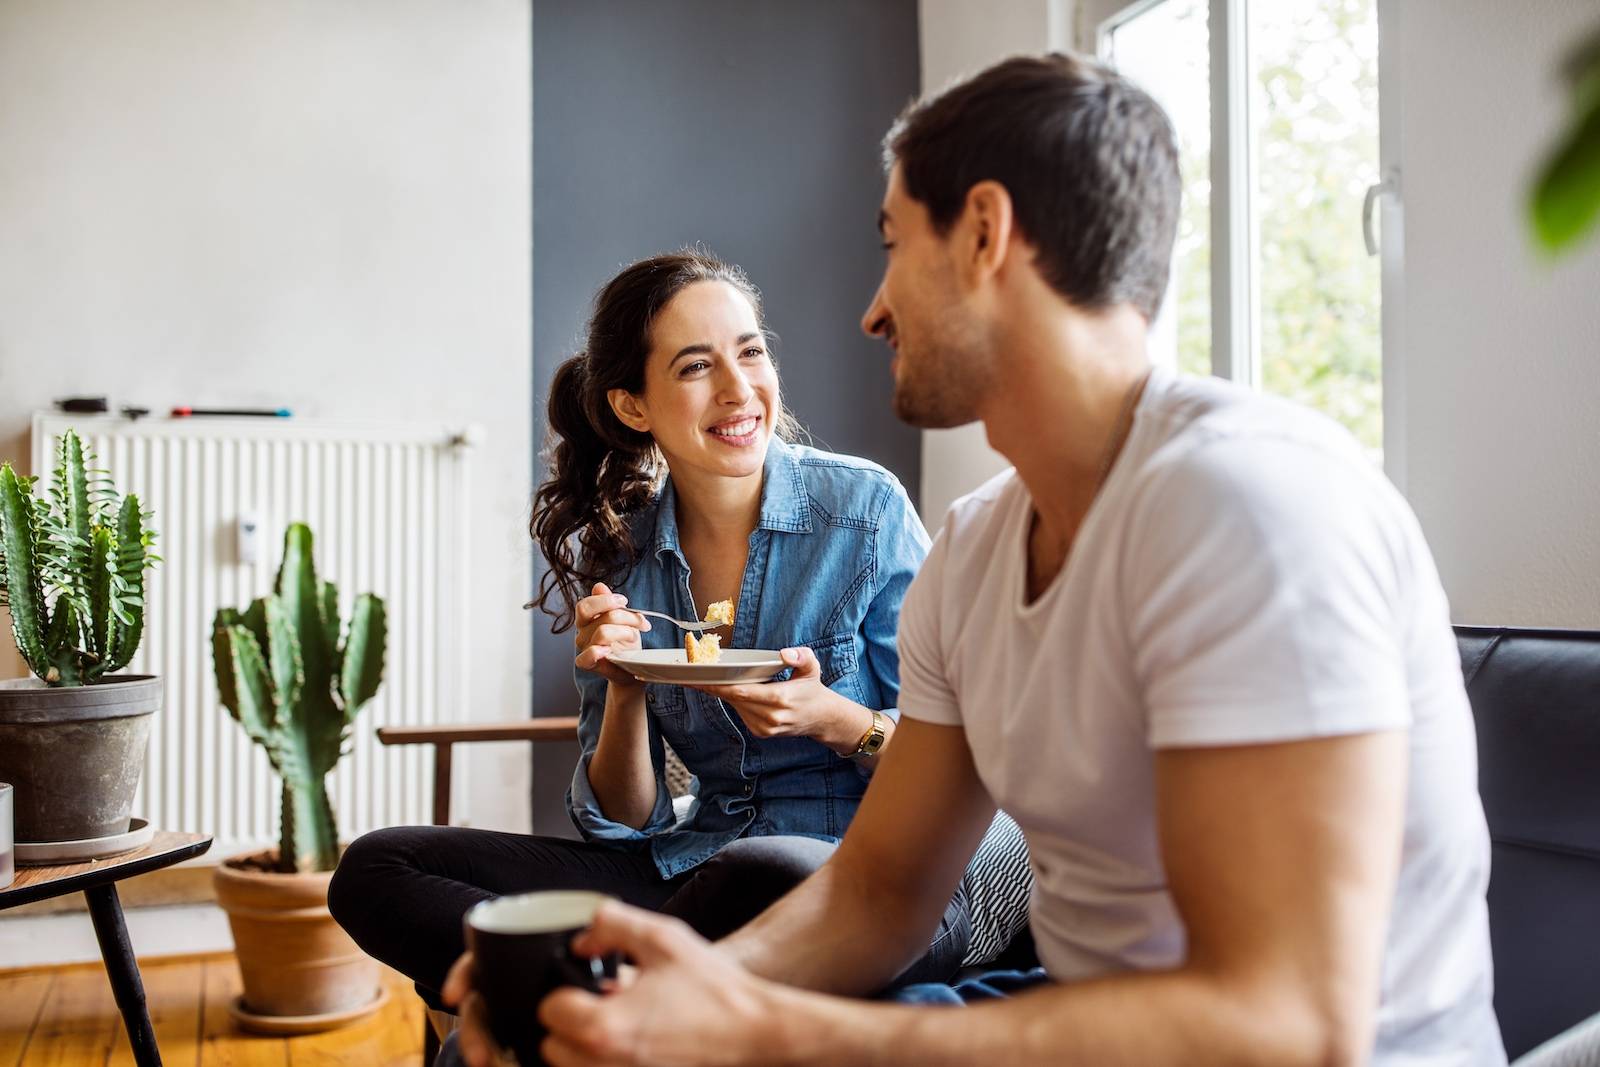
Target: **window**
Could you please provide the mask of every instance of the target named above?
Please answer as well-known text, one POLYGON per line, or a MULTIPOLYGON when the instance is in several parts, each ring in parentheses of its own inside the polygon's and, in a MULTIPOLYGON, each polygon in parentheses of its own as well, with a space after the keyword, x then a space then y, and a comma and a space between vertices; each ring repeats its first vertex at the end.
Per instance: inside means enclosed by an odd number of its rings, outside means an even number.
POLYGON ((1100 55, 1150 91, 1170 115, 1179 141, 1184 201, 1168 299, 1152 334, 1156 358, 1188 371, 1233 378, 1319 409, 1346 425, 1375 459, 1383 459, 1383 382, 1380 261, 1370 254, 1362 223, 1373 207, 1368 191, 1379 183, 1378 0, 1147 0, 1132 4, 1101 1, 1084 5, 1097 22, 1100 55))

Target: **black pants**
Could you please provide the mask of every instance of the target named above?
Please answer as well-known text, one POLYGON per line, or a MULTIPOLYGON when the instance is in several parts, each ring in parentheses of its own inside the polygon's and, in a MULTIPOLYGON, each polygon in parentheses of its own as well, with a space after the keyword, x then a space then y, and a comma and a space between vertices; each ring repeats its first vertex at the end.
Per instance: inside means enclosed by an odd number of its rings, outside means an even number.
MULTIPOLYGON (((771 836, 739 839, 693 870, 665 880, 647 855, 595 843, 463 828, 422 826, 385 829, 364 835, 346 849, 328 889, 331 914, 365 952, 410 977, 431 1007, 443 1007, 437 995, 450 966, 465 951, 462 917, 472 905, 491 897, 535 890, 582 889, 606 893, 628 903, 681 918, 704 937, 716 939, 734 932, 818 868, 833 852, 835 845, 808 838, 771 836)), ((897 979, 895 985, 948 980, 959 968, 972 932, 965 893, 959 889, 945 912, 930 950, 897 979)))

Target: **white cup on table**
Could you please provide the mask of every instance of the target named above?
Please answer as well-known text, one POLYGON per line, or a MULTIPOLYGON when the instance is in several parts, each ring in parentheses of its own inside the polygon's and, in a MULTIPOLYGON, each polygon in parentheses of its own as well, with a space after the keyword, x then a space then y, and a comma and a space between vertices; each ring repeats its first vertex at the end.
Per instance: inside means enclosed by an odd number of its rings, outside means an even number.
POLYGON ((15 875, 13 820, 13 789, 11 785, 0 783, 0 889, 8 888, 12 883, 15 875))

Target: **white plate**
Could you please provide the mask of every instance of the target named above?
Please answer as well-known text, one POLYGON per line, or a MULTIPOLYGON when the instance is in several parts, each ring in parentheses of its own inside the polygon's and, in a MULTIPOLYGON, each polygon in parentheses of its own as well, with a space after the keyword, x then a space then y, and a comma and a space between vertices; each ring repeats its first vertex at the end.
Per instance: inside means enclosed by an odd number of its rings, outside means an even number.
POLYGON ((722 651, 719 661, 711 664, 689 664, 684 649, 650 649, 612 654, 608 659, 644 682, 681 683, 710 685, 765 681, 786 668, 777 651, 757 649, 727 649, 722 651))
POLYGON ((99 838, 53 842, 15 843, 15 860, 20 865, 41 865, 89 860, 125 853, 145 846, 153 839, 154 829, 144 818, 132 817, 127 832, 99 838))

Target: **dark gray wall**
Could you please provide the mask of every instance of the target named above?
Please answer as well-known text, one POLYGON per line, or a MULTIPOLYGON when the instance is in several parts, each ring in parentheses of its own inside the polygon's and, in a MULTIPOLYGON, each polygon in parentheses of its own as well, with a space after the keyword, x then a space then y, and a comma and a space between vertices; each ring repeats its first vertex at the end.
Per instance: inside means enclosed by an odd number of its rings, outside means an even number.
MULTIPOLYGON (((623 264, 696 241, 744 267, 762 291, 789 405, 823 447, 869 457, 897 472, 915 499, 920 479, 920 436, 893 418, 887 350, 860 335, 857 323, 877 284, 882 261, 874 223, 883 187, 878 144, 889 122, 919 88, 916 1, 909 0, 533 0, 533 309, 535 449, 543 439, 545 394, 556 365, 577 349, 593 295, 623 264)), ((535 621, 533 715, 572 714, 571 634, 552 636, 541 618, 535 621)), ((575 745, 535 746, 534 831, 571 835, 560 799, 575 759, 575 745)))

